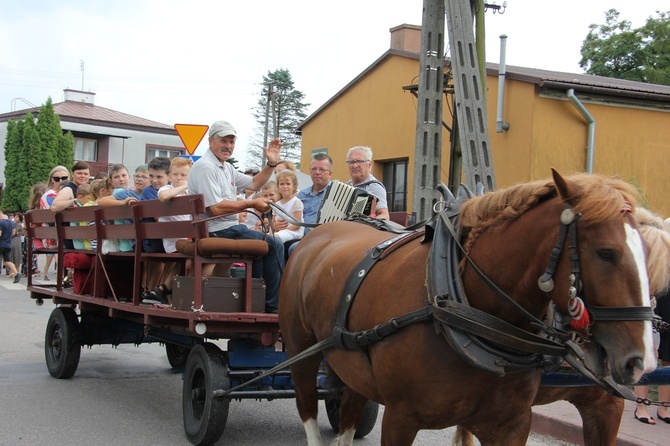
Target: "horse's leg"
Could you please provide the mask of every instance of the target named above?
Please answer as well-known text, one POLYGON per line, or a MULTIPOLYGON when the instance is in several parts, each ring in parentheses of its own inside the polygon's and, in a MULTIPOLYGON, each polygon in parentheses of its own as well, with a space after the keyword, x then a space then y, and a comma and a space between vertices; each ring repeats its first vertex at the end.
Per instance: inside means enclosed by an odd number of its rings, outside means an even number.
POLYGON ((318 393, 316 379, 320 363, 322 359, 322 355, 315 355, 304 359, 291 366, 291 373, 296 394, 296 403, 298 411, 306 432, 308 446, 322 446, 322 440, 317 420, 318 408, 318 393))
POLYGON ((600 387, 580 387, 573 390, 567 400, 573 404, 578 410, 582 419, 584 442, 586 446, 615 446, 624 407, 624 400, 610 394, 600 387))
POLYGON ((624 407, 624 401, 610 394, 605 390, 596 386, 586 387, 540 387, 535 399, 533 405, 545 405, 561 400, 568 401, 576 407, 582 419, 583 437, 585 446, 615 446, 624 407))
POLYGON ((336 446, 352 446, 354 437, 358 425, 362 419, 365 407, 368 399, 348 387, 345 387, 340 404, 339 421, 339 430, 336 446))
POLYGON ((474 446, 474 441, 473 434, 465 428, 459 425, 458 425, 455 433, 453 439, 453 446, 474 446))
POLYGON ((411 446, 419 430, 419 427, 411 424, 411 420, 405 415, 405 411, 401 408, 399 410, 393 407, 386 406, 384 412, 382 423, 381 442, 381 446, 411 446))
POLYGON ((515 445, 522 446, 526 445, 530 432, 532 416, 532 412, 530 408, 514 420, 511 420, 503 424, 480 424, 470 429, 482 446, 499 446, 497 445, 511 446, 515 445))

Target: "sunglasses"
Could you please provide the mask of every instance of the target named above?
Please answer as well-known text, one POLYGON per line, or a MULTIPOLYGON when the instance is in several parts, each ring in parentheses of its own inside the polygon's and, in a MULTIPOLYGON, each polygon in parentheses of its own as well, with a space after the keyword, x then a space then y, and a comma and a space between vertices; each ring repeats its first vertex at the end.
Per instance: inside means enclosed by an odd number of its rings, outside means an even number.
POLYGON ((57 182, 69 180, 69 176, 55 177, 56 176, 52 177, 53 181, 57 182))

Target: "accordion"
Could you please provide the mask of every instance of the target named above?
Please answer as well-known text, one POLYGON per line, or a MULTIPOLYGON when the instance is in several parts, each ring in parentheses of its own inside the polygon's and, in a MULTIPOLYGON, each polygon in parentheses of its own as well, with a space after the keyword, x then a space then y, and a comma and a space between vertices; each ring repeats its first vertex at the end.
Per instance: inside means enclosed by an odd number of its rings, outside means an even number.
POLYGON ((376 199, 373 195, 362 189, 354 187, 336 180, 326 187, 325 194, 317 213, 316 223, 319 224, 340 220, 344 220, 355 214, 361 214, 368 215, 371 213, 373 204, 376 199))

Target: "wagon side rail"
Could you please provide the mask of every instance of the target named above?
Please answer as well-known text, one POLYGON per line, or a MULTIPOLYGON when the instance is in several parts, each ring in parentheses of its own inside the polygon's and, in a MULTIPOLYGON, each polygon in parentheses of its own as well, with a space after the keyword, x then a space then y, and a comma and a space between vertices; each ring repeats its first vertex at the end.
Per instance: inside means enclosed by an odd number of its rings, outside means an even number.
POLYGON ((197 333, 196 324, 207 323, 209 337, 224 338, 236 333, 275 333, 279 332, 277 315, 252 311, 251 261, 259 256, 258 246, 267 244, 258 241, 255 247, 245 246, 246 241, 209 238, 203 197, 199 194, 174 198, 167 202, 149 200, 121 206, 68 208, 58 213, 47 210, 34 210, 26 214, 29 253, 28 262, 32 264, 32 254, 53 254, 58 256, 58 277, 55 283, 34 283, 32 277, 28 277, 28 289, 37 303, 50 298, 57 304, 78 305, 80 309, 101 312, 109 317, 129 319, 148 327, 161 328, 191 336, 197 333), (147 262, 174 261, 191 266, 186 275, 195 276, 193 282, 193 307, 172 307, 141 304, 142 274, 147 262), (242 309, 233 312, 202 308, 202 269, 209 263, 246 263, 246 297, 242 309), (146 238, 169 238, 180 238, 184 249, 176 253, 142 253, 141 241, 146 238), (109 252, 104 248, 105 240, 125 240, 135 240, 134 250, 109 252), (86 258, 85 266, 75 266, 75 287, 64 287, 65 272, 74 259, 86 258), (96 239, 96 249, 65 248, 64 240, 96 239), (191 221, 156 221, 159 216, 191 214, 191 221), (33 240, 58 239, 60 247, 48 248, 33 245, 33 240))

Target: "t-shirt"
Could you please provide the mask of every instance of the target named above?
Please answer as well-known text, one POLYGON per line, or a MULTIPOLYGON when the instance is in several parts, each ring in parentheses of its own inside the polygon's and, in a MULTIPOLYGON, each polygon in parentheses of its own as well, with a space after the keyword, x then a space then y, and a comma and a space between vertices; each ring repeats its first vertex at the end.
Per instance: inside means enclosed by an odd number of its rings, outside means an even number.
MULTIPOLYGON (((155 253, 159 253, 164 252, 164 245, 162 239, 142 239, 142 248, 143 252, 155 253)), ((149 185, 142 190, 141 197, 141 201, 147 200, 158 199, 158 190, 153 187, 154 186, 149 185)), ((154 218, 145 218, 144 221, 154 221, 154 218)))
POLYGON ((7 219, 0 219, 0 249, 11 249, 12 243, 12 232, 14 228, 14 223, 7 219))
POLYGON ((50 209, 53 202, 57 195, 57 192, 53 189, 48 189, 42 196, 40 200, 40 208, 43 209, 50 209))
MULTIPOLYGON (((122 188, 116 188, 113 192, 113 196, 120 201, 124 200, 130 197, 140 200, 140 196, 135 192, 131 190, 122 188)), ((119 241, 119 250, 122 252, 129 252, 134 251, 135 247, 135 240, 131 239, 123 239, 119 241)), ((131 224, 133 219, 126 219, 124 220, 114 220, 115 224, 131 224)))
MULTIPOLYGON (((283 215, 282 213, 278 212, 275 213, 276 218, 286 220, 291 226, 292 222, 285 217, 290 217, 295 220, 295 211, 303 211, 304 206, 301 200, 296 195, 284 204, 281 201, 274 203, 279 207, 284 210, 287 215, 283 215)), ((280 238, 284 242, 292 240, 301 239, 303 236, 304 228, 300 225, 298 230, 291 230, 285 229, 277 232, 273 235, 280 238)), ((303 222, 302 218, 298 221, 303 222)))
MULTIPOLYGON (((189 194, 200 194, 204 195, 205 206, 209 207, 225 200, 235 201, 238 193, 241 193, 250 186, 253 181, 252 177, 238 172, 230 162, 221 163, 209 149, 202 157, 193 164, 188 176, 189 194)), ((216 232, 239 224, 237 213, 216 219, 210 220, 208 224, 208 232, 216 232)))
MULTIPOLYGON (((192 219, 191 215, 185 214, 183 215, 179 215, 160 217, 158 219, 159 222, 174 221, 187 221, 192 219)), ((166 253, 176 252, 176 241, 180 239, 177 238, 172 238, 168 239, 162 239, 164 249, 166 253)), ((168 190, 174 187, 171 185, 167 185, 160 188, 159 191, 168 190)), ((182 195, 186 195, 184 192, 182 195)))
POLYGON ((349 180, 346 184, 365 190, 377 198, 376 209, 388 209, 387 200, 387 193, 384 185, 371 174, 362 182, 354 185, 352 180, 349 180))
POLYGON ((326 188, 332 183, 329 181, 325 188, 315 194, 312 191, 312 186, 304 189, 298 192, 297 197, 301 200, 304 205, 303 216, 304 223, 316 223, 317 214, 324 197, 326 188))
POLYGON ((142 192, 141 195, 141 200, 145 200, 158 199, 158 190, 153 187, 154 186, 148 185, 150 186, 145 187, 142 192))

